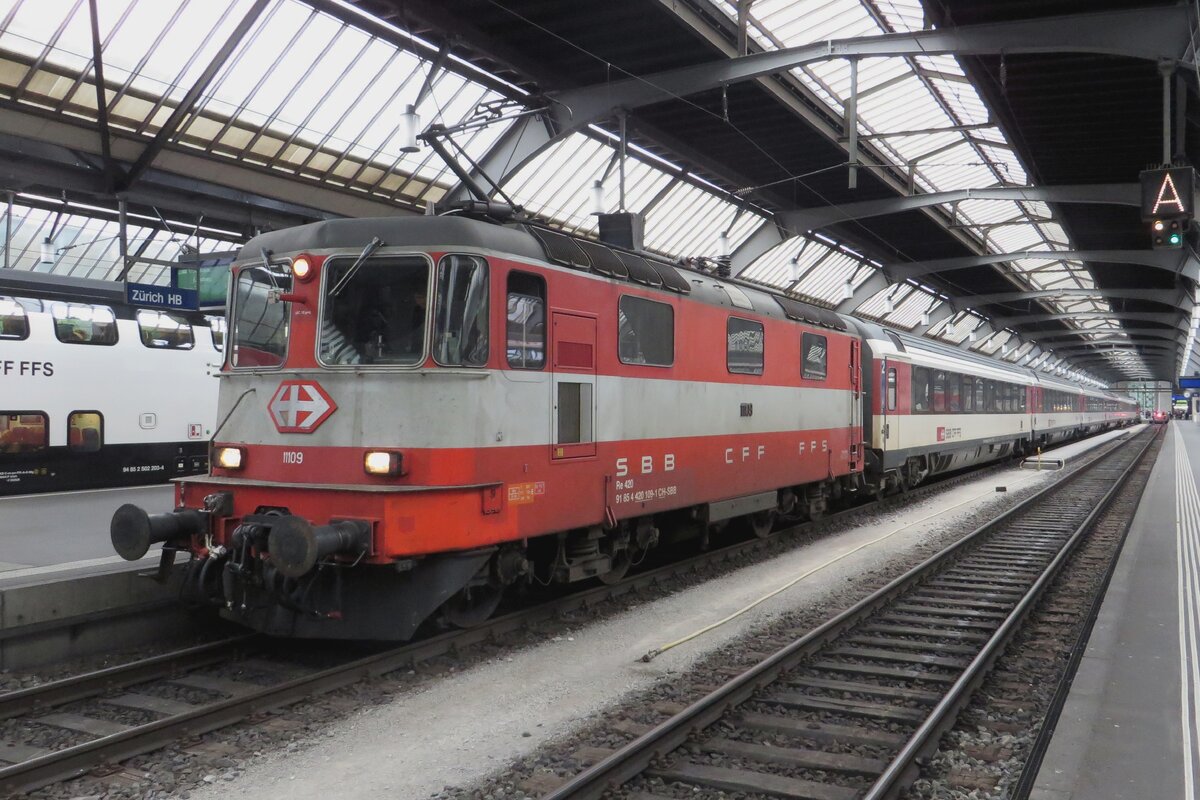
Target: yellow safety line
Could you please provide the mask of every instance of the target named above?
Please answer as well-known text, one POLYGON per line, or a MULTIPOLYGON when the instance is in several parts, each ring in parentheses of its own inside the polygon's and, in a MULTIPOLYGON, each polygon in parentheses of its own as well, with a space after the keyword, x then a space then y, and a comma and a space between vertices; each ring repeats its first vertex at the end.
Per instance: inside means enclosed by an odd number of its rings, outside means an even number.
MULTIPOLYGON (((923 522, 946 513, 976 500, 986 495, 995 493, 994 489, 971 497, 955 505, 930 514, 862 544, 815 567, 794 578, 775 590, 755 600, 741 609, 686 636, 649 651, 639 658, 643 662, 649 662, 664 652, 694 639, 723 625, 744 614, 766 601, 785 591, 809 576, 862 550, 923 522)), ((1036 475, 1027 480, 1031 482, 1036 475)))

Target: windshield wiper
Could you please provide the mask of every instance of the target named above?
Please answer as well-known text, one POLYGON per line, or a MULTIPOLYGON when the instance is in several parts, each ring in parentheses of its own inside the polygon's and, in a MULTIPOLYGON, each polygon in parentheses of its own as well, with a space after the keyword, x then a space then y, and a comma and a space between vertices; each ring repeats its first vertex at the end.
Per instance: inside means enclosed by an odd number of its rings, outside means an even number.
POLYGON ((330 291, 330 295, 335 297, 340 294, 366 260, 383 244, 382 240, 374 236, 370 243, 367 244, 356 260, 337 283, 330 291))

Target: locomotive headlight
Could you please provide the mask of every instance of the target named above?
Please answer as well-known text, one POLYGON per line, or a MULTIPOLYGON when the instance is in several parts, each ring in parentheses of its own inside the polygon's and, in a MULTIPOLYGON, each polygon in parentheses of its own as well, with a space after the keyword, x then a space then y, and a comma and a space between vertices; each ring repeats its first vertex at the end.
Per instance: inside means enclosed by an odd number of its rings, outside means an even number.
POLYGON ((293 260, 291 267, 293 275, 296 279, 302 282, 307 282, 313 275, 313 270, 311 262, 306 257, 299 257, 293 260))
POLYGON ((243 467, 245 459, 245 453, 243 448, 237 447, 222 447, 216 449, 215 456, 216 462, 222 469, 237 470, 243 467))
POLYGON ((364 456, 364 469, 367 474, 393 477, 401 474, 402 462, 402 454, 394 451, 367 451, 364 456))

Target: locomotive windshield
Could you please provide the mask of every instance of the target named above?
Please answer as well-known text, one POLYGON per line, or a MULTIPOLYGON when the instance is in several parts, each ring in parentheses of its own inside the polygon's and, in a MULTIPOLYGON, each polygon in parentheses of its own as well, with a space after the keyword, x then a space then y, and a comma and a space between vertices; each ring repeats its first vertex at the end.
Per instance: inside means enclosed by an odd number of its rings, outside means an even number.
POLYGON ((288 347, 290 304, 272 297, 273 289, 286 294, 292 287, 291 273, 286 265, 257 266, 242 268, 238 274, 234 304, 234 318, 232 338, 232 364, 236 367, 273 367, 283 363, 288 347))
POLYGON ((412 366, 420 364, 424 359, 430 262, 419 256, 369 257, 361 262, 355 257, 330 258, 325 267, 325 291, 320 332, 319 360, 326 365, 357 365, 378 364, 412 366))

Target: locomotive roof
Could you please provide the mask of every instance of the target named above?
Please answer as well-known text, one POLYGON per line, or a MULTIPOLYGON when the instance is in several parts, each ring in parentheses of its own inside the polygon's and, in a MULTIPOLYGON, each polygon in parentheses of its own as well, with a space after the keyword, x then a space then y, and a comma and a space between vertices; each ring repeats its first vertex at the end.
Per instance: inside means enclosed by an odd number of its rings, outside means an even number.
POLYGON ((429 248, 474 247, 548 262, 672 293, 693 294, 708 303, 751 309, 765 315, 791 319, 842 331, 848 329, 845 320, 834 312, 801 301, 766 287, 674 265, 647 253, 630 251, 529 224, 502 224, 456 215, 327 220, 262 234, 253 238, 241 248, 238 260, 258 259, 264 249, 270 253, 287 253, 345 247, 362 249, 377 236, 385 246, 407 246, 429 248))

